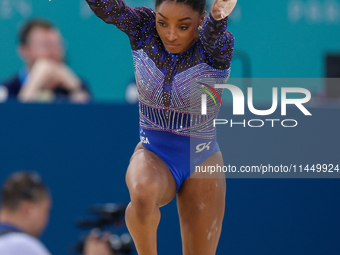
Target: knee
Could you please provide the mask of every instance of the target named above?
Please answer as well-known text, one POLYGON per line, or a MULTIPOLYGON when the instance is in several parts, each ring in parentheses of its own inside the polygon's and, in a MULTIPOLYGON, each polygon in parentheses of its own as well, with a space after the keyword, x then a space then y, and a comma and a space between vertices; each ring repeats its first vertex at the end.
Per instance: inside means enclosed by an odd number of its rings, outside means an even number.
POLYGON ((135 215, 139 218, 145 218, 152 214, 158 207, 157 203, 158 199, 159 189, 156 184, 148 182, 144 182, 146 183, 139 183, 130 188, 129 187, 130 193, 131 201, 129 209, 133 211, 135 215))

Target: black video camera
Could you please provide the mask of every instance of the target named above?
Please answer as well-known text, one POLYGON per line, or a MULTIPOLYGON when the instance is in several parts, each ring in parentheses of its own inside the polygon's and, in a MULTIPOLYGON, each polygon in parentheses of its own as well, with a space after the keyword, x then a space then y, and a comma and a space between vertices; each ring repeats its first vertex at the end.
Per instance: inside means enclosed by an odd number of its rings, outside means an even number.
MULTIPOLYGON (((95 229, 95 231, 97 238, 100 238, 103 232, 104 228, 111 227, 125 227, 124 219, 125 211, 127 205, 121 205, 113 203, 110 203, 102 205, 97 205, 89 208, 89 213, 97 217, 93 219, 81 219, 77 220, 76 226, 81 229, 88 228, 95 229)), ((112 251, 115 255, 126 254, 132 254, 134 249, 134 245, 131 237, 129 233, 126 232, 121 234, 115 233, 110 235, 108 244, 112 251)), ((86 235, 82 235, 76 245, 72 247, 70 252, 73 253, 82 254, 83 252, 85 241, 88 235, 88 232, 86 235)))

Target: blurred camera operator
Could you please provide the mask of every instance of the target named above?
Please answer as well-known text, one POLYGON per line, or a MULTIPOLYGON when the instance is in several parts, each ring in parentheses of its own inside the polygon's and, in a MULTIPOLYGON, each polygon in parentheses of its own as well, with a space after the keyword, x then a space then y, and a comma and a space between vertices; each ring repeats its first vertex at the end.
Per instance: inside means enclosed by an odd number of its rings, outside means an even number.
MULTIPOLYGON (((1 193, 0 224, 0 255, 49 255, 51 254, 38 238, 45 228, 48 223, 51 205, 51 196, 49 191, 42 181, 39 175, 34 172, 18 172, 11 175, 6 181, 3 186, 1 193)), ((86 240, 84 248, 84 255, 113 255, 107 243, 109 236, 105 235, 100 239, 92 234, 86 240)))
POLYGON ((58 29, 48 22, 43 20, 31 20, 24 25, 19 34, 19 51, 20 55, 26 64, 26 67, 22 69, 12 78, 2 83, 1 90, 7 90, 8 97, 18 98, 21 102, 42 101, 52 101, 57 98, 64 98, 73 102, 84 103, 89 101, 90 97, 86 85, 64 62, 64 49, 61 35, 58 29))

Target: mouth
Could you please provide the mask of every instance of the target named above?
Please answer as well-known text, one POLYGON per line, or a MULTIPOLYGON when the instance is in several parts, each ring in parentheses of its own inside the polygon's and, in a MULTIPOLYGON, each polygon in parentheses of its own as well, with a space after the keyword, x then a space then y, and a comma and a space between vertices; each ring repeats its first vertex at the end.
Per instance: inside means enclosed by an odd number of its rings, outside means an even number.
POLYGON ((166 45, 170 48, 174 48, 179 46, 179 44, 174 44, 166 43, 166 45))

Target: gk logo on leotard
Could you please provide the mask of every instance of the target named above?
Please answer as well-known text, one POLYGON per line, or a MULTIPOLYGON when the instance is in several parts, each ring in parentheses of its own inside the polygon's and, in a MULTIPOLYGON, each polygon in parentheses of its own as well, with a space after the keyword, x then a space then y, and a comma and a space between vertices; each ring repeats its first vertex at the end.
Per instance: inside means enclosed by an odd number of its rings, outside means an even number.
POLYGON ((202 143, 197 145, 196 148, 196 153, 198 153, 204 150, 205 149, 209 150, 210 148, 210 146, 209 146, 211 142, 211 141, 208 143, 202 143))

